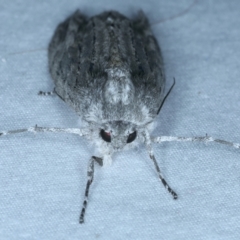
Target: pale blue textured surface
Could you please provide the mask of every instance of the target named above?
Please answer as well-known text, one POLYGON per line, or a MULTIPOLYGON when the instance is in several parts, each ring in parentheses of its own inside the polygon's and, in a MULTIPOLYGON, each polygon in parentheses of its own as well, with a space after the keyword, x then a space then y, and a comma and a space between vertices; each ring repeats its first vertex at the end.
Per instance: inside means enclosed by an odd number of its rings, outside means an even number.
MULTIPOLYGON (((29 239, 59 239, 105 239, 125 239, 202 240, 240 239, 240 151, 229 147, 215 144, 187 143, 168 143, 154 146, 156 157, 164 175, 169 183, 179 195, 179 199, 175 202, 159 182, 151 162, 144 147, 115 155, 113 165, 106 169, 96 168, 95 180, 90 193, 90 200, 85 225, 79 225, 78 220, 83 198, 86 181, 87 162, 91 155, 92 150, 84 139, 75 136, 63 134, 42 134, 34 135, 27 133, 0 138, 0 239, 14 240, 29 239)), ((187 13, 174 19, 153 25, 153 30, 161 46, 165 63, 168 89, 172 82, 172 77, 176 78, 176 86, 167 100, 157 120, 159 124, 153 135, 193 136, 209 134, 214 137, 240 143, 240 55, 240 1, 208 0, 198 2, 187 13)), ((171 1, 162 0, 140 1, 85 0, 15 1, 8 2, 0 0, 1 29, 0 34, 0 130, 15 129, 32 126, 77 127, 78 116, 57 97, 39 97, 36 92, 52 90, 53 84, 48 72, 47 59, 47 46, 57 25, 78 8, 87 14, 92 15, 111 9, 117 10, 130 17, 141 7, 153 23, 176 15, 190 6, 193 0, 171 1)))

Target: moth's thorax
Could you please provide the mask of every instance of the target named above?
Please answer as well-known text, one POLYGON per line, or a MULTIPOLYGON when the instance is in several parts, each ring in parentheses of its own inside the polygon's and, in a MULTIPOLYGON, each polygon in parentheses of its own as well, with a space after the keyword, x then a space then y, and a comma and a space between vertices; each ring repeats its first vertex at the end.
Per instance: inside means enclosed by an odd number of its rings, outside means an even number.
POLYGON ((131 76, 129 71, 127 69, 115 68, 111 68, 107 70, 108 77, 107 75, 107 80, 104 87, 104 91, 103 92, 105 101, 112 104, 116 104, 121 102, 123 105, 127 105, 134 100, 135 89, 133 84, 131 80, 131 76))

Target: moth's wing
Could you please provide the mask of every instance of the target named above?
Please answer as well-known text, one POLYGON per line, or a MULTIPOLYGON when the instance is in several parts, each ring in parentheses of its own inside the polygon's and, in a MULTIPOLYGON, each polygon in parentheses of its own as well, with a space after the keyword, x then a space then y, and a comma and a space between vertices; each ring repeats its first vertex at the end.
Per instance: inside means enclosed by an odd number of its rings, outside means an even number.
POLYGON ((163 93, 165 82, 161 53, 156 40, 152 33, 147 19, 142 12, 136 19, 131 20, 118 13, 113 11, 103 13, 87 20, 78 10, 65 21, 58 26, 49 46, 49 64, 50 72, 54 80, 56 93, 76 111, 80 115, 88 118, 89 122, 92 119, 100 119, 104 115, 106 119, 115 118, 119 120, 134 121, 135 115, 137 116, 139 112, 145 112, 149 119, 153 119, 156 115, 159 107, 163 98, 163 93), (104 85, 108 79, 108 70, 117 63, 120 69, 129 72, 130 76, 130 80, 133 84, 135 89, 135 100, 123 108, 120 103, 115 105, 109 103, 107 107, 103 92, 104 85), (116 55, 114 47, 118 48, 118 52, 116 55), (110 33, 113 27, 115 34, 110 33))
POLYGON ((164 66, 161 51, 157 41, 153 34, 149 24, 148 20, 141 10, 138 15, 132 22, 134 33, 134 37, 133 41, 135 41, 136 51, 135 55, 136 55, 139 63, 136 69, 134 69, 132 74, 134 83, 138 87, 139 98, 144 98, 147 106, 150 111, 153 115, 156 115, 159 108, 163 99, 164 90, 165 86, 165 79, 164 66))
POLYGON ((87 22, 86 17, 77 10, 74 14, 69 17, 63 22, 59 24, 50 42, 48 51, 49 67, 50 72, 55 84, 55 91, 59 97, 63 99, 64 101, 69 102, 68 89, 70 85, 70 88, 76 84, 76 77, 72 76, 78 76, 80 69, 78 69, 79 53, 81 46, 81 42, 83 38, 84 32, 87 22))

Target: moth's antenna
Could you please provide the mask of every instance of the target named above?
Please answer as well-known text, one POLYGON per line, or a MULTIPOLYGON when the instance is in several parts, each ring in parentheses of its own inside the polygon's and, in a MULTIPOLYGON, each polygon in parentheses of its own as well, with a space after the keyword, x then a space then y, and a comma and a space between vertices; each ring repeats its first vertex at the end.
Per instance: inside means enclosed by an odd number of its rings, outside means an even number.
POLYGON ((230 146, 238 149, 240 148, 240 144, 239 143, 235 143, 219 139, 215 139, 211 137, 206 134, 206 136, 200 137, 179 137, 169 136, 153 137, 152 136, 151 141, 155 143, 170 142, 174 141, 183 142, 203 142, 205 143, 214 142, 230 146))
POLYGON ((146 144, 149 155, 153 162, 156 170, 160 179, 164 186, 173 197, 173 199, 177 199, 178 197, 178 196, 172 189, 168 184, 164 178, 159 167, 155 157, 153 153, 153 152, 151 144, 151 140, 148 132, 146 130, 145 132, 145 144, 146 144))
POLYGON ((194 5, 200 0, 194 0, 190 6, 181 12, 176 14, 177 15, 174 15, 159 21, 151 23, 151 25, 155 25, 161 23, 171 20, 172 20, 181 16, 182 16, 188 12, 189 12, 192 7, 194 7, 194 5))
POLYGON ((85 130, 86 129, 72 128, 59 128, 53 127, 55 128, 45 127, 40 127, 36 125, 34 126, 36 127, 30 127, 25 129, 21 129, 5 131, 0 132, 0 136, 4 136, 7 135, 20 133, 25 132, 37 133, 40 132, 61 132, 65 133, 76 134, 80 136, 82 136, 86 135, 85 130))
POLYGON ((85 195, 83 203, 83 205, 80 216, 79 221, 80 224, 84 223, 84 218, 88 202, 88 198, 90 186, 92 184, 94 177, 94 161, 97 161, 98 163, 102 162, 102 159, 94 156, 92 156, 89 162, 88 169, 87 173, 88 179, 85 190, 85 195))
POLYGON ((173 88, 175 84, 175 78, 173 78, 174 81, 172 85, 165 96, 158 110, 157 114, 159 114, 160 111, 165 101, 169 95, 173 88))

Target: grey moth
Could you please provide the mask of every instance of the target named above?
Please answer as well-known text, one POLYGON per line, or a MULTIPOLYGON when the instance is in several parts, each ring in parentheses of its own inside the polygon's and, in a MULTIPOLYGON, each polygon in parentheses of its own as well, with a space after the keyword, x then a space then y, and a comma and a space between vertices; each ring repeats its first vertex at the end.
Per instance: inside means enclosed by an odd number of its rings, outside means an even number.
POLYGON ((176 137, 168 136, 150 137, 154 122, 165 100, 172 88, 164 95, 165 81, 164 67, 160 48, 150 28, 149 22, 142 11, 135 18, 130 19, 115 11, 110 11, 88 18, 78 10, 58 26, 49 45, 48 54, 50 73, 55 84, 53 92, 39 92, 40 95, 57 95, 72 108, 79 116, 83 124, 82 128, 69 128, 41 127, 37 126, 28 128, 1 132, 0 136, 24 132, 65 132, 85 137, 95 145, 96 151, 89 161, 85 196, 79 222, 83 223, 88 200, 90 186, 93 181, 95 162, 105 166, 111 164, 114 152, 132 148, 141 143, 145 144, 151 160, 152 160, 159 178, 173 198, 177 200, 177 195, 166 182, 155 159, 152 148, 152 143, 160 143, 166 141, 190 141, 215 142, 232 146, 240 149, 240 144, 225 141, 207 136, 201 137, 176 137))

